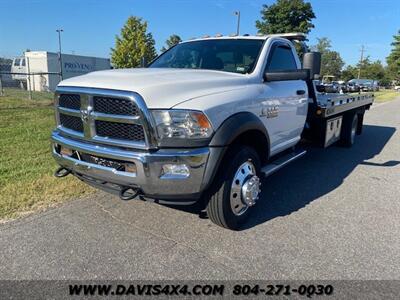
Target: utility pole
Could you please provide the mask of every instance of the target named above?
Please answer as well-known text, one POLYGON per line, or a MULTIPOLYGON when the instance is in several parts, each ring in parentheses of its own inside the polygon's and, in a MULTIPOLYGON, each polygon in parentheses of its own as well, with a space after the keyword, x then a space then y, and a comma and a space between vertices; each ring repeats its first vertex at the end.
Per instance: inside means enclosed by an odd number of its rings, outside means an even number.
POLYGON ((62 65, 61 48, 61 32, 63 32, 63 29, 57 29, 56 31, 58 34, 59 51, 59 63, 60 71, 59 69, 60 75, 60 81, 63 80, 62 65))
POLYGON ((234 13, 237 17, 237 28, 236 35, 239 36, 240 30, 240 11, 235 11, 234 13))
POLYGON ((363 64, 363 60, 365 48, 363 44, 361 47, 360 53, 361 51, 360 64, 358 72, 358 79, 360 79, 362 64, 363 64))

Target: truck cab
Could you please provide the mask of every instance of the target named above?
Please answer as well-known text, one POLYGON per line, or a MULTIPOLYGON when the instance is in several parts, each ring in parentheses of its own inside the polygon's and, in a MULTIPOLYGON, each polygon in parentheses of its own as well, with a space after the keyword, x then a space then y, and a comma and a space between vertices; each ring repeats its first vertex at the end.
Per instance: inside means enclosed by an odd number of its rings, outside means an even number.
POLYGON ((53 155, 60 166, 55 175, 61 177, 72 174, 88 184, 119 195, 121 199, 128 200, 138 197, 168 204, 200 204, 214 223, 227 228, 236 229, 247 220, 259 199, 262 177, 268 176, 291 161, 304 155, 305 151, 292 151, 304 137, 316 140, 325 147, 340 140, 352 145, 355 135, 361 132, 362 115, 372 102, 371 97, 355 100, 334 98, 317 93, 313 79, 318 73, 318 55, 311 53, 305 55, 303 67, 292 43, 296 40, 304 41, 305 37, 302 33, 261 36, 210 37, 180 43, 156 58, 147 68, 100 71, 62 81, 57 87, 55 100, 57 127, 52 134, 53 155))
POLYGON ((25 73, 27 73, 26 60, 24 56, 20 56, 22 57, 15 57, 13 60, 11 68, 11 73, 15 73, 13 74, 12 75, 12 79, 15 80, 17 80, 26 83, 27 77, 25 73))

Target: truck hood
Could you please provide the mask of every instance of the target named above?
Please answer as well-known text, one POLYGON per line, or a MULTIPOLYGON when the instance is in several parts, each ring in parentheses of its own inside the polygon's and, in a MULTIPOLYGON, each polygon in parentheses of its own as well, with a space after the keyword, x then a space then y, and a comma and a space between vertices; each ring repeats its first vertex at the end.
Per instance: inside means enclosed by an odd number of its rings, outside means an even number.
POLYGON ((186 101, 203 96, 241 88, 249 83, 249 79, 246 75, 210 70, 147 68, 139 69, 119 69, 93 72, 85 75, 75 77, 62 81, 59 86, 67 86, 96 88, 120 90, 136 92, 142 96, 147 104, 148 108, 169 108, 186 101))

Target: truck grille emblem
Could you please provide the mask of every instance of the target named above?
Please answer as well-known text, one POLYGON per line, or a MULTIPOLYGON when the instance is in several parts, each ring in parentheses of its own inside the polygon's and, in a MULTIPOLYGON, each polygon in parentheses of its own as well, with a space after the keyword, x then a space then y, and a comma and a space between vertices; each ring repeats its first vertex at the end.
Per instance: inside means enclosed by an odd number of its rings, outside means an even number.
POLYGON ((81 120, 85 123, 87 123, 89 120, 90 112, 92 111, 88 110, 84 109, 86 110, 81 110, 81 120))

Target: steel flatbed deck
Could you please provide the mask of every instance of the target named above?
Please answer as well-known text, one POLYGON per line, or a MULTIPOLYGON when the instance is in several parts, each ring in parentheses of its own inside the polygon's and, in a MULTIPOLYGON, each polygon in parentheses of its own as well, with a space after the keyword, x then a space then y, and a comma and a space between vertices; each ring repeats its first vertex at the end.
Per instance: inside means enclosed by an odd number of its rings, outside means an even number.
POLYGON ((374 93, 358 93, 356 94, 346 94, 342 95, 338 94, 321 94, 317 95, 317 114, 321 117, 325 118, 333 116, 356 108, 364 106, 369 106, 373 104, 374 98, 374 93))

